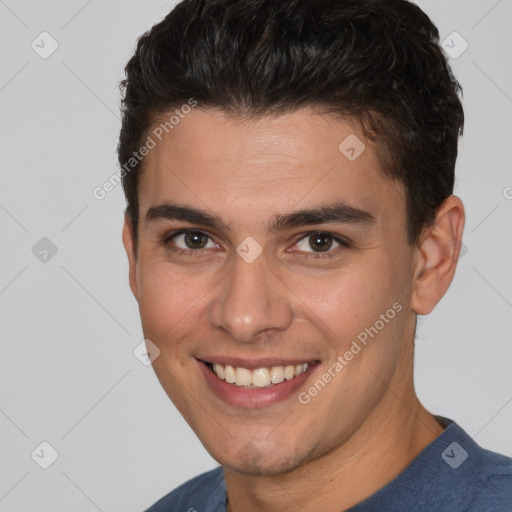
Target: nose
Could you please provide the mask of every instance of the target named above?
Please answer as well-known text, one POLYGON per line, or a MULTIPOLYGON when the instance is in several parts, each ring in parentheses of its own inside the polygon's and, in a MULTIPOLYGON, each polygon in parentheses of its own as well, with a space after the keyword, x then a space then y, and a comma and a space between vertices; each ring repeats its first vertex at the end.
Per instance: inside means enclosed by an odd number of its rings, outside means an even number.
POLYGON ((233 257, 232 269, 220 283, 217 294, 211 302, 209 313, 211 326, 227 331, 235 341, 246 343, 252 342, 263 336, 275 335, 287 329, 293 321, 293 310, 291 293, 281 280, 276 271, 269 268, 264 252, 253 263, 248 263, 236 254, 233 257))

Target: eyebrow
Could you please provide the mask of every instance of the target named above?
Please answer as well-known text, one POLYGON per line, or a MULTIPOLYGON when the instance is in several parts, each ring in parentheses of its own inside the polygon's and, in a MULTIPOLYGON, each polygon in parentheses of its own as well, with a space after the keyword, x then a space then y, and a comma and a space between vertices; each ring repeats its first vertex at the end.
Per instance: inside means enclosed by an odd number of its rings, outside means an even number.
POLYGON ((343 202, 330 203, 332 204, 322 205, 314 208, 297 211, 287 214, 277 216, 271 220, 269 227, 269 232, 275 232, 307 225, 330 223, 367 225, 375 223, 375 217, 370 213, 361 209, 348 205, 343 202))
MULTIPOLYGON (((277 232, 302 226, 309 225, 329 223, 368 225, 375 222, 375 217, 367 211, 348 205, 342 201, 275 216, 269 221, 268 232, 277 232)), ((149 208, 145 216, 145 223, 154 222, 160 220, 179 220, 203 226, 220 231, 232 232, 232 228, 222 220, 221 216, 213 215, 202 209, 167 202, 149 208)))
POLYGON ((171 203, 166 203, 150 207, 147 211, 144 222, 148 223, 164 219, 167 220, 177 220, 186 221, 192 224, 197 224, 221 231, 231 232, 232 230, 219 216, 213 215, 203 210, 193 207, 184 206, 171 203))

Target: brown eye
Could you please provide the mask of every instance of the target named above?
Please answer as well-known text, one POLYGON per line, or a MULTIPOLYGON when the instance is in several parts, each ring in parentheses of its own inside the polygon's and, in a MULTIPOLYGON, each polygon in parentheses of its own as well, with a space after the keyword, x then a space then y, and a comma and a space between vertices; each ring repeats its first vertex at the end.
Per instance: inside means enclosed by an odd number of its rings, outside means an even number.
POLYGON ((184 235, 184 241, 188 248, 193 249, 201 249, 205 247, 208 241, 208 237, 202 233, 196 232, 191 232, 193 233, 188 233, 184 235))
POLYGON ((327 251, 332 247, 333 239, 331 235, 324 233, 314 233, 309 235, 308 239, 310 247, 316 252, 323 252, 327 251))
POLYGON ((349 244, 329 233, 318 231, 306 234, 302 239, 297 242, 295 247, 299 251, 309 253, 314 253, 318 254, 321 253, 334 252, 334 250, 341 246, 348 247, 349 244))
POLYGON ((216 244, 212 241, 208 235, 199 231, 189 231, 176 234, 170 238, 175 246, 181 249, 187 250, 196 250, 208 248, 215 248, 216 244))

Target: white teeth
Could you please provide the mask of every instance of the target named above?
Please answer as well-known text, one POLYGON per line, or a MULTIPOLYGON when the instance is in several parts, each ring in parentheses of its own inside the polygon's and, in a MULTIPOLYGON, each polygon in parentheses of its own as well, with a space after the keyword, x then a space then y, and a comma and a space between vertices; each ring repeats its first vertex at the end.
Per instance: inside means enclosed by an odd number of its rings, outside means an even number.
POLYGON ((235 367, 234 367, 230 365, 226 365, 224 368, 225 380, 229 383, 234 383, 236 382, 235 371, 235 367))
POLYGON ((289 365, 284 368, 284 378, 287 380, 291 380, 293 377, 294 379, 294 367, 293 365, 289 365))
MULTIPOLYGON (((266 368, 261 368, 252 371, 252 385, 259 387, 264 387, 270 385, 270 371, 266 368)), ((238 386, 238 381, 237 384, 238 386)))
POLYGON ((298 364, 300 365, 296 365, 294 369, 294 373, 295 377, 299 376, 303 371, 303 369, 302 364, 298 364))
POLYGON ((272 383, 277 384, 275 383, 280 383, 284 381, 284 369, 281 365, 276 367, 272 367, 270 371, 270 378, 272 383))
POLYGON ((270 386, 281 383, 285 380, 290 380, 304 373, 310 367, 309 363, 305 363, 297 365, 280 366, 276 366, 269 368, 259 368, 252 371, 241 367, 235 367, 231 365, 223 365, 215 363, 213 366, 213 371, 219 378, 237 386, 241 386, 253 388, 260 388, 270 386))
POLYGON ((221 380, 225 378, 225 373, 223 365, 215 364, 213 366, 215 372, 221 380))
POLYGON ((247 369, 239 367, 237 367, 235 377, 236 375, 236 385, 239 386, 244 386, 251 385, 251 371, 247 369))

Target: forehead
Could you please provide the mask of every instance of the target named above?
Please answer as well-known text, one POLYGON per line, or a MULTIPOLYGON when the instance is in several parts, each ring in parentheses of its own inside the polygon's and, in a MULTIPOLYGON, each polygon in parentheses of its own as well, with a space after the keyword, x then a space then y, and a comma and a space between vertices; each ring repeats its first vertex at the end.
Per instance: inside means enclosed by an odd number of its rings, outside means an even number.
POLYGON ((141 218, 150 207, 169 201, 197 206, 226 217, 226 222, 255 227, 258 221, 265 222, 273 215, 341 200, 354 207, 369 210, 376 217, 391 209, 403 209, 403 194, 400 186, 383 175, 374 147, 354 120, 342 119, 318 113, 308 108, 278 116, 270 116, 257 119, 231 117, 219 111, 195 108, 170 129, 155 139, 155 146, 146 157, 139 185, 139 199, 141 218))

